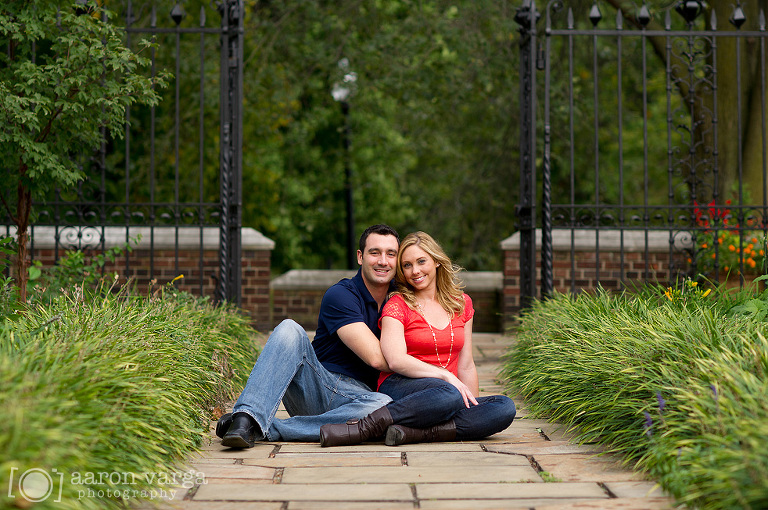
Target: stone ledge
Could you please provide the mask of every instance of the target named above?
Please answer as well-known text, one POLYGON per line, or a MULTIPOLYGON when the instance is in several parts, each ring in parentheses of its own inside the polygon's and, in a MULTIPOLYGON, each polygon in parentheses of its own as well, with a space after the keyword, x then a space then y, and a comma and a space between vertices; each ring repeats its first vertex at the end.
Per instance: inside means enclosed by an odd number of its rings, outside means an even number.
MULTIPOLYGON (((295 269, 287 272, 271 281, 271 289, 276 290, 320 290, 324 291, 343 278, 351 278, 356 274, 356 270, 323 270, 295 269)), ((460 277, 464 284, 466 292, 491 291, 501 291, 503 287, 503 272, 489 271, 461 271, 460 277)))
MULTIPOLYGON (((591 230, 563 228, 558 228, 552 230, 552 241, 553 249, 559 251, 570 250, 573 236, 573 250, 578 251, 587 251, 594 252, 598 238, 600 251, 611 252, 617 252, 623 248, 623 252, 644 252, 646 248, 646 231, 609 229, 591 230), (599 238, 595 233, 599 231, 599 238), (623 241, 621 236, 623 231, 623 241)), ((670 248, 670 230, 660 231, 648 231, 647 248, 649 252, 668 252, 670 248)), ((679 230, 671 230, 674 234, 674 250, 680 250, 690 247, 691 237, 689 231, 679 230)), ((500 246, 503 251, 519 250, 520 242, 520 231, 501 241, 500 246)), ((535 232, 535 240, 537 248, 541 247, 542 238, 541 229, 537 228, 535 232)))
POLYGON ((342 279, 352 277, 356 274, 357 270, 325 270, 293 269, 283 274, 272 280, 270 285, 273 290, 325 290, 342 279))
MULTIPOLYGON (((155 249, 176 249, 176 234, 178 230, 178 249, 200 249, 200 236, 202 230, 202 249, 207 250, 219 250, 219 227, 179 226, 133 226, 129 227, 121 226, 102 227, 98 226, 35 226, 30 229, 35 249, 54 249, 57 233, 59 238, 59 247, 64 249, 91 248, 100 247, 103 234, 105 249, 125 245, 127 237, 134 238, 141 234, 141 240, 133 249, 150 249, 150 245, 155 249)), ((246 250, 273 250, 276 243, 251 227, 241 227, 241 249, 246 250)), ((0 227, 0 233, 15 236, 16 226, 4 228, 0 227)))

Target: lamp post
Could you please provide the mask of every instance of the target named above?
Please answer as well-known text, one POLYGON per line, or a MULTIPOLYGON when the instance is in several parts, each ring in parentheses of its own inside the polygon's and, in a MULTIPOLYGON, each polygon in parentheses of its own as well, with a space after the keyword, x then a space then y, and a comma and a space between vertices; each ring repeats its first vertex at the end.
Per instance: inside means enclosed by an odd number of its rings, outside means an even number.
POLYGON ((352 186, 350 158, 349 107, 349 101, 356 91, 357 74, 350 69, 348 58, 343 58, 337 63, 342 75, 341 80, 334 83, 332 87, 331 94, 334 100, 340 103, 341 109, 344 119, 343 137, 344 157, 345 189, 346 213, 347 241, 347 264, 349 269, 354 269, 356 265, 356 254, 354 234, 354 220, 352 186))

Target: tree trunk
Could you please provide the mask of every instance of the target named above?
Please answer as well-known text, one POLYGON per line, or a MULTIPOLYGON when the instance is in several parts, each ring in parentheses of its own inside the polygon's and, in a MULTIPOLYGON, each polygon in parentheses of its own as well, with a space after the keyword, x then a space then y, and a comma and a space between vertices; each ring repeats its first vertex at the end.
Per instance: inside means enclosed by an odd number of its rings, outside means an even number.
MULTIPOLYGON (((718 41, 716 57, 717 61, 718 104, 717 111, 719 120, 717 145, 719 178, 716 189, 719 204, 730 198, 735 203, 758 204, 763 202, 764 178, 763 174, 765 141, 762 124, 763 108, 760 104, 766 99, 766 92, 763 88, 760 65, 760 38, 746 38, 720 37, 718 41)), ((742 8, 747 20, 740 30, 758 30, 759 11, 768 7, 766 0, 742 4, 742 8)), ((734 7, 730 4, 714 2, 713 7, 718 19, 718 30, 736 30, 728 21, 734 7)))
POLYGON ((26 303, 27 299, 27 283, 28 279, 27 268, 29 264, 28 259, 28 231, 31 206, 31 193, 28 187, 23 184, 27 168, 27 164, 21 163, 20 168, 20 178, 17 189, 17 212, 16 216, 17 236, 18 245, 17 250, 16 270, 19 289, 19 303, 26 303))
MULTIPOLYGON (((672 53, 670 67, 679 92, 692 117, 693 141, 696 147, 693 164, 683 160, 683 175, 688 179, 692 198, 700 203, 707 203, 714 198, 720 205, 728 199, 746 204, 761 204, 766 198, 764 169, 767 164, 765 153, 767 140, 762 125, 763 102, 767 100, 761 77, 760 60, 760 38, 717 37, 717 50, 708 56, 706 64, 711 67, 713 57, 717 59, 716 90, 712 91, 711 84, 697 76, 699 83, 693 91, 689 89, 686 74, 688 66, 684 55, 672 53), (737 42, 741 45, 739 60, 736 49, 737 42), (714 93, 718 95, 716 109, 714 102, 714 93)), ((709 2, 710 6, 699 16, 705 20, 707 30, 711 28, 711 14, 715 13, 718 31, 737 31, 729 21, 733 11, 733 4, 729 2, 709 2)), ((768 0, 740 3, 746 19, 740 31, 759 30, 760 11, 768 11, 768 0)), ((637 26, 635 5, 625 0, 606 0, 621 12, 626 21, 637 26)), ((649 41, 660 59, 666 64, 665 37, 649 37, 649 41)), ((647 29, 662 30, 662 26, 652 20, 647 29)), ((695 30, 691 35, 697 38, 695 30)))

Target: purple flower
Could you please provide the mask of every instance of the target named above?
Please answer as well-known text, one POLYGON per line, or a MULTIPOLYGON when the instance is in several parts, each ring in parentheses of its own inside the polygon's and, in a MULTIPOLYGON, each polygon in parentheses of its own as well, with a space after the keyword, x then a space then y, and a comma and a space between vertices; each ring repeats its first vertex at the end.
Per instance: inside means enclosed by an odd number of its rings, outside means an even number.
POLYGON ((653 423, 653 421, 650 415, 647 411, 644 412, 645 420, 645 432, 646 434, 650 439, 651 435, 651 430, 653 423))
POLYGON ((663 413, 666 403, 661 393, 657 391, 656 395, 657 397, 658 404, 660 413, 663 413))
POLYGON ((710 384, 710 389, 712 390, 715 400, 719 399, 718 398, 718 394, 717 387, 716 388, 715 384, 710 384))

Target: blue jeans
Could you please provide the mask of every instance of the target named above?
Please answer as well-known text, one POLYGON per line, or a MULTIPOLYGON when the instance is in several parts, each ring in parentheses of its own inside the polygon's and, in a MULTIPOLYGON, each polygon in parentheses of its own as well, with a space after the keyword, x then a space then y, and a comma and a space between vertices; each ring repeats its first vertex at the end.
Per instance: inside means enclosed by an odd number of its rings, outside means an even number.
POLYGON ((470 404, 469 409, 465 405, 460 392, 451 384, 437 378, 421 378, 413 379, 392 373, 381 385, 379 390, 393 398, 393 402, 387 405, 395 423, 415 428, 427 428, 453 419, 456 426, 457 440, 479 440, 506 429, 512 422, 516 414, 515 403, 506 396, 498 395, 477 398, 478 405, 470 404))
POLYGON ((371 391, 368 386, 352 378, 326 370, 318 360, 306 333, 302 327, 292 320, 284 320, 275 329, 270 336, 249 376, 247 383, 233 409, 233 413, 244 412, 254 418, 262 431, 262 440, 275 441, 319 441, 321 425, 331 423, 343 423, 351 419, 359 419, 391 402, 391 398, 383 394, 371 391), (285 419, 275 419, 281 399, 292 418, 285 419))

